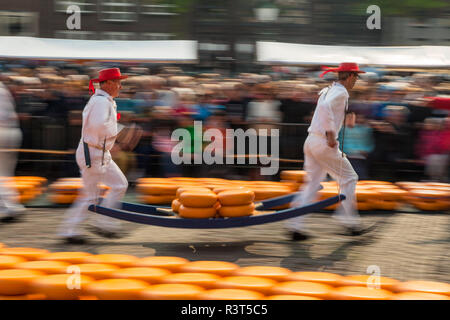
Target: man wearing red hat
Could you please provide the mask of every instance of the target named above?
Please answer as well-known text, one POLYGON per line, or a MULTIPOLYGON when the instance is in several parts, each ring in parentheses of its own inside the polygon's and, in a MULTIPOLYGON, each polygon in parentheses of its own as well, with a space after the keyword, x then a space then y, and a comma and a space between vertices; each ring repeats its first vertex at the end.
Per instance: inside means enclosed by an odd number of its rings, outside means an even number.
MULTIPOLYGON (((304 145, 304 167, 307 173, 307 181, 301 193, 293 202, 295 206, 305 206, 312 203, 321 187, 320 183, 329 175, 339 183, 340 192, 347 197, 339 206, 335 216, 347 230, 346 235, 360 235, 370 230, 362 228, 355 201, 355 189, 358 177, 347 158, 339 150, 338 135, 345 121, 354 123, 354 114, 348 114, 348 93, 354 86, 359 73, 363 73, 356 63, 341 63, 338 68, 329 68, 319 76, 321 77, 330 71, 338 73, 338 81, 321 91, 308 133, 309 133, 304 145)), ((286 228, 291 231, 292 241, 307 240, 309 236, 304 229, 304 215, 287 221, 286 228)))
MULTIPOLYGON (((65 214, 63 223, 59 234, 69 243, 84 244, 85 240, 80 230, 80 225, 87 217, 89 205, 94 204, 100 195, 99 184, 103 183, 109 187, 108 193, 101 205, 105 207, 115 207, 127 191, 128 184, 127 179, 111 157, 110 151, 113 147, 118 134, 117 113, 117 107, 114 100, 119 94, 121 87, 121 80, 128 77, 121 74, 118 68, 100 70, 98 79, 92 79, 89 84, 89 89, 92 95, 82 113, 82 125, 81 140, 76 152, 76 160, 81 172, 83 184, 83 189, 74 204, 65 214), (94 90, 93 82, 100 82, 100 89, 94 90)), ((108 237, 117 237, 120 225, 117 220, 99 215, 95 215, 91 228, 98 234, 108 237)))

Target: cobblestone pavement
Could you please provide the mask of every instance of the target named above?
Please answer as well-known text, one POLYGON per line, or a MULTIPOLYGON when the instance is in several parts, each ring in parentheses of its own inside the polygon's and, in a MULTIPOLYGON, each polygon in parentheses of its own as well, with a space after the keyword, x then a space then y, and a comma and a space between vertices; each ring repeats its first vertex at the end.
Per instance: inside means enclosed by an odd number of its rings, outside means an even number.
POLYGON ((366 274, 368 266, 377 266, 382 275, 404 281, 416 279, 450 282, 450 213, 361 213, 363 222, 367 224, 377 223, 377 228, 369 234, 358 237, 347 237, 339 234, 340 226, 327 213, 317 213, 307 216, 307 226, 314 237, 304 242, 290 242, 282 222, 242 228, 207 230, 177 229, 139 225, 126 222, 122 224, 128 235, 122 239, 108 240, 86 232, 90 241, 87 245, 67 245, 62 243, 56 234, 65 208, 29 208, 27 213, 16 223, 0 223, 0 242, 10 246, 21 246, 43 248, 53 251, 84 251, 96 254, 103 253, 117 253, 130 254, 140 257, 156 255, 167 255, 183 257, 192 261, 199 260, 217 260, 233 262, 241 266, 256 265, 279 266, 288 268, 294 271, 307 271, 311 270, 332 272, 344 275, 351 274, 366 274))

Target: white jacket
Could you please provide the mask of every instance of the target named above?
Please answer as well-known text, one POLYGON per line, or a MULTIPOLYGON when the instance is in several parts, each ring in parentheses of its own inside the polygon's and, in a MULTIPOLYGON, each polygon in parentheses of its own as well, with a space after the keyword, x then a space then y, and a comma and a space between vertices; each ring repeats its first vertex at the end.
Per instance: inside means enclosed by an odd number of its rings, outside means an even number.
POLYGON ((332 131, 337 135, 341 129, 348 106, 348 101, 349 95, 345 87, 339 83, 334 82, 331 86, 323 89, 319 94, 320 95, 308 132, 324 136, 327 131, 332 131))
POLYGON ((83 111, 82 116, 83 119, 81 140, 94 147, 102 150, 105 141, 105 150, 107 151, 112 149, 118 132, 117 125, 117 107, 115 102, 109 94, 100 89, 96 89, 95 94, 90 99, 83 111))

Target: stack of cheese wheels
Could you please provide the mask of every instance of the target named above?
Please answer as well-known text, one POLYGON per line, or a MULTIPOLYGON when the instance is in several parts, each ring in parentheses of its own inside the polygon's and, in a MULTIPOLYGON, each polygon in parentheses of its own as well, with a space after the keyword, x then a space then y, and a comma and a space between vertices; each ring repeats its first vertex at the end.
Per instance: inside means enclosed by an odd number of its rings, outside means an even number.
POLYGON ((253 191, 244 189, 236 189, 234 190, 225 190, 218 193, 218 198, 220 205, 218 212, 221 217, 232 217, 247 216, 252 215, 255 209, 255 205, 253 202, 255 198, 255 194, 253 191))
POLYGON ((176 197, 176 192, 179 186, 176 184, 167 180, 161 179, 159 180, 155 179, 150 180, 141 180, 137 185, 137 191, 140 195, 138 197, 140 201, 148 204, 159 205, 166 204, 170 204, 176 197))
POLYGON ((10 190, 14 190, 16 194, 16 198, 14 200, 21 203, 25 203, 33 199, 36 195, 36 188, 34 182, 28 181, 19 180, 14 177, 10 178, 8 177, 0 177, 1 181, 0 182, 6 189, 10 190))
MULTIPOLYGON (((283 185, 279 182, 263 181, 256 181, 245 186, 254 192, 255 196, 255 202, 279 197, 287 195, 293 193, 290 187, 283 185)), ((289 208, 290 204, 288 204, 272 208, 276 210, 281 209, 289 208)))
POLYGON ((192 185, 185 185, 180 187, 179 187, 176 192, 176 197, 172 202, 172 206, 171 204, 172 210, 173 212, 178 213, 181 205, 181 202, 179 201, 180 195, 184 192, 188 192, 188 191, 192 192, 203 193, 211 193, 211 191, 209 188, 192 185))
POLYGON ((45 189, 45 185, 48 179, 42 177, 32 176, 16 176, 9 180, 11 184, 15 187, 18 193, 18 202, 25 203, 29 202, 34 199, 38 196, 42 194, 45 189))
POLYGON ((178 209, 178 213, 180 217, 187 218, 214 218, 216 215, 218 206, 217 203, 218 198, 216 194, 210 190, 206 191, 192 190, 187 190, 180 193, 179 200, 180 205, 178 209))
POLYGON ((299 187, 304 183, 306 182, 306 178, 307 174, 305 170, 284 170, 280 172, 280 177, 282 181, 289 181, 297 183, 298 187, 299 187))
MULTIPOLYGON (((51 202, 57 204, 71 204, 76 200, 80 193, 83 187, 83 184, 81 178, 61 178, 56 181, 49 186, 49 193, 48 197, 51 202)), ((105 196, 110 187, 100 183, 99 188, 99 197, 105 196)))
POLYGON ((445 211, 450 210, 450 184, 440 183, 425 183, 403 182, 398 182, 397 185, 406 190, 407 190, 408 194, 406 198, 407 202, 414 206, 416 208, 420 210, 427 211, 445 211))
POLYGON ((383 181, 375 181, 364 180, 359 182, 358 183, 357 188, 365 188, 374 192, 377 196, 367 199, 373 210, 386 210, 390 211, 399 209, 402 204, 405 200, 406 192, 397 186, 392 183, 383 181))

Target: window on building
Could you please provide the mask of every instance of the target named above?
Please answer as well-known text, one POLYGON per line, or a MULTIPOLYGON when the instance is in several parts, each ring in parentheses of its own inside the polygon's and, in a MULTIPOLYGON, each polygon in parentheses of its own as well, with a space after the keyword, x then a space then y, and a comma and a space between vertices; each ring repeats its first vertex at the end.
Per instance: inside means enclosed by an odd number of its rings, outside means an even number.
POLYGON ((176 11, 177 5, 169 2, 172 2, 169 0, 167 0, 167 3, 163 3, 163 1, 147 0, 141 0, 140 5, 139 13, 141 14, 150 15, 177 15, 176 11))
POLYGON ((175 34, 169 33, 143 33, 140 35, 140 39, 143 40, 169 40, 174 38, 175 36, 175 34))
POLYGON ((104 21, 129 22, 137 21, 137 0, 108 0, 106 1, 101 1, 100 8, 100 19, 104 21))
POLYGON ((101 36, 102 38, 102 40, 135 40, 136 38, 136 33, 130 32, 102 32, 101 36))
POLYGON ((55 11, 59 12, 63 12, 65 13, 67 12, 67 8, 71 5, 76 5, 80 8, 80 12, 83 13, 95 13, 97 10, 96 4, 97 0, 76 0, 72 1, 64 0, 55 0, 54 4, 55 6, 55 11))
POLYGON ((97 33, 95 32, 89 31, 69 30, 59 30, 54 32, 54 34, 55 38, 62 39, 69 39, 88 40, 93 40, 97 39, 97 33))
POLYGON ((0 12, 0 35, 5 36, 36 36, 38 32, 38 17, 36 13, 20 12, 0 12))

